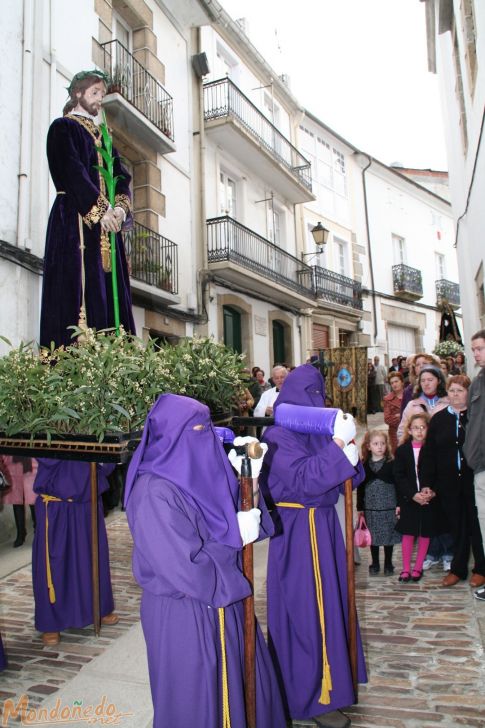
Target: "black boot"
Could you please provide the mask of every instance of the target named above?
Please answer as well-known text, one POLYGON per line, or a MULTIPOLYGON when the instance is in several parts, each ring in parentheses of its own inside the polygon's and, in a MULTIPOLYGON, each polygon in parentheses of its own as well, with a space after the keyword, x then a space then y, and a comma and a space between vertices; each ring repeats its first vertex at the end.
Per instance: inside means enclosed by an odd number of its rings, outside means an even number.
POLYGON ((14 504, 13 509, 17 532, 17 536, 12 547, 16 548, 22 546, 25 541, 26 536, 25 519, 25 510, 24 505, 14 504))
POLYGON ((393 545, 385 546, 384 547, 385 560, 384 567, 384 575, 392 575, 394 572, 394 567, 392 562, 393 550, 393 545))
POLYGON ((36 528, 36 520, 35 505, 30 505, 30 509, 32 524, 34 532, 36 528))
POLYGON ((369 567, 369 575, 374 576, 378 574, 380 570, 379 553, 379 546, 371 546, 370 548, 372 560, 372 564, 369 567))

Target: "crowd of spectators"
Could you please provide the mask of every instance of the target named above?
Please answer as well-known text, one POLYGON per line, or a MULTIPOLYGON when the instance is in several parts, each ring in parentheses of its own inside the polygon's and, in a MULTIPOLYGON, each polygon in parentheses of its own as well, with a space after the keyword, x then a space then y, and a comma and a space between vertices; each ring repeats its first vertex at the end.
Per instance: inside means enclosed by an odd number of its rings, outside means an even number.
MULTIPOLYGON (((410 357, 398 356, 392 359, 386 375, 384 394, 381 387, 383 369, 378 356, 368 360, 368 414, 384 411, 384 421, 388 427, 389 449, 395 459, 393 488, 397 503, 395 531, 407 536, 414 533, 408 525, 400 525, 410 506, 416 514, 414 523, 422 523, 419 513, 433 513, 433 518, 427 520, 426 532, 427 554, 418 555, 414 570, 410 568, 411 541, 402 547, 403 565, 400 581, 419 581, 427 569, 439 566, 443 567, 442 587, 451 587, 467 578, 472 554, 470 586, 476 588, 475 597, 485 602, 485 559, 483 537, 485 529, 485 404, 485 329, 472 336, 472 349, 479 371, 473 382, 468 375, 464 353, 440 358, 427 352, 419 352, 410 357)), ((361 491, 358 511, 367 515, 372 524, 375 509, 379 510, 379 503, 366 503, 361 491)), ((369 573, 378 573, 378 561, 374 552, 369 573)), ((376 442, 387 433, 373 429, 371 433, 376 442)), ((373 470, 380 466, 378 454, 374 454, 373 470)), ((389 543, 378 543, 386 547, 395 542, 388 539, 389 543)), ((416 535, 424 533, 420 525, 416 535)))

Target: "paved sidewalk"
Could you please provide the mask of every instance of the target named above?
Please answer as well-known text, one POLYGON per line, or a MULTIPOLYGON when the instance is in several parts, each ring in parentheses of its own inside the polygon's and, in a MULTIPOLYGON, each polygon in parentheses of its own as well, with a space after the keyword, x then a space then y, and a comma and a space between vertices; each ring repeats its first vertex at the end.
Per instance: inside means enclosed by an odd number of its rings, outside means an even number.
MULTIPOLYGON (((400 568, 400 548, 395 549, 396 577, 368 576, 368 550, 362 551, 362 564, 356 568, 357 602, 370 682, 359 689, 359 703, 348 711, 354 728, 454 728, 458 726, 484 727, 485 723, 485 705, 483 698, 485 679, 484 643, 485 633, 485 605, 474 599, 471 588, 464 581, 451 589, 440 588, 443 572, 436 568, 428 572, 419 584, 399 584, 397 578, 400 568)), ((124 728, 147 728, 151 725, 152 713, 143 637, 139 622, 140 591, 133 579, 131 571, 131 538, 124 513, 117 511, 107 521, 116 609, 122 620, 114 627, 103 627, 100 638, 96 639, 91 628, 63 632, 61 644, 45 648, 33 626, 33 604, 28 546, 14 550, 22 553, 25 565, 18 568, 19 553, 15 553, 15 569, 10 569, 6 560, 0 581, 0 626, 9 658, 9 669, 0 674, 0 702, 11 699, 15 706, 21 695, 27 695, 30 708, 51 709, 70 706, 78 709, 100 705, 105 695, 104 716, 114 709, 120 713, 118 725, 124 728)), ((256 612, 264 629, 265 623, 265 580, 267 543, 255 547, 256 583, 256 612)), ((86 721, 70 721, 70 726, 86 726, 86 721)), ((5 725, 18 726, 20 721, 11 718, 5 725)), ((379 426, 379 415, 374 415, 370 424, 379 426)), ((8 555, 4 548, 0 555, 2 562, 8 555)))

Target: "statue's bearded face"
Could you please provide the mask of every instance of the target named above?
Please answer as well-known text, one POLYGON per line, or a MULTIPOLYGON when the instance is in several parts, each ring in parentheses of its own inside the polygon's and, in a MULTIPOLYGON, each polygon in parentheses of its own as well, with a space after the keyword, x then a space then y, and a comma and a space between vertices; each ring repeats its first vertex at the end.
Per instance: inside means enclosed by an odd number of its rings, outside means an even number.
POLYGON ((78 92, 76 96, 78 100, 78 104, 88 113, 93 116, 95 116, 99 113, 103 99, 106 94, 106 87, 103 81, 100 81, 95 83, 83 92, 78 92))

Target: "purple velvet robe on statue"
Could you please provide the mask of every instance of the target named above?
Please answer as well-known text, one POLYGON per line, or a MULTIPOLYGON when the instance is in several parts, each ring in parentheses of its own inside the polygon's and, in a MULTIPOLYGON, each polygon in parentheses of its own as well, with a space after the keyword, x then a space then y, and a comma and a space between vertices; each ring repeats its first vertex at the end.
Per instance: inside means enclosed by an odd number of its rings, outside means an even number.
MULTIPOLYGON (((49 348, 52 340, 58 346, 72 343, 72 331, 66 327, 78 324, 82 298, 82 271, 78 212, 83 218, 86 317, 88 326, 99 330, 114 326, 114 321, 111 273, 104 273, 101 262, 100 245, 101 227, 99 222, 108 206, 108 201, 100 191, 100 177, 95 165, 99 164, 95 143, 99 130, 91 119, 74 114, 55 120, 50 127, 47 140, 47 153, 50 171, 57 193, 49 218, 45 249, 40 334, 40 344, 49 348)), ((132 314, 129 276, 121 233, 116 235, 117 273, 120 321, 127 331, 136 333, 132 314)), ((123 177, 117 183, 116 205, 123 207, 129 220, 129 187, 130 177, 115 156, 114 173, 123 177)))
MULTIPOLYGON (((362 465, 354 467, 330 436, 302 434, 276 426, 267 429, 262 440, 269 445, 260 477, 261 490, 274 502, 301 503, 305 508, 278 507, 275 518, 277 532, 270 542, 267 583, 268 597, 268 631, 290 716, 295 719, 305 719, 351 705, 355 700, 349 658, 347 638, 348 617, 345 544, 335 508, 344 480, 351 477, 355 488, 363 479, 362 465), (333 688, 330 692, 330 704, 325 705, 319 702, 322 684, 322 635, 317 604, 309 525, 309 507, 315 507, 315 522, 323 593, 326 646, 333 688)), ((282 387, 275 408, 285 403, 317 407, 324 407, 324 382, 320 373, 311 365, 303 365, 290 372, 282 387)), ((358 638, 358 682, 366 682, 365 665, 359 633, 358 638)))
MULTIPOLYGON (((145 424, 144 437, 131 462, 126 483, 125 504, 134 541, 133 570, 136 579, 143 589, 141 617, 146 642, 154 713, 154 728, 184 728, 195 725, 205 728, 223 728, 222 650, 219 607, 224 610, 224 635, 231 728, 246 728, 243 680, 244 643, 242 601, 251 591, 240 565, 241 540, 237 523, 238 484, 221 445, 212 428, 207 407, 188 398, 168 394, 160 397, 152 409, 145 424)), ((277 681, 266 644, 258 626, 256 642, 256 707, 258 728, 285 728, 285 720, 277 681)), ((273 528, 267 509, 263 506, 261 532, 273 528)))
MULTIPOLYGON (((93 623, 91 540, 90 463, 39 459, 39 466, 33 490, 39 495, 35 504, 37 523, 33 544, 32 563, 33 588, 35 601, 35 627, 42 632, 55 632, 70 628, 81 628, 93 623), (50 602, 47 581, 45 538, 46 513, 48 518, 48 538, 50 565, 56 598, 55 604, 50 602), (39 494, 52 495, 63 499, 45 504, 39 494)), ((114 606, 110 575, 108 543, 100 495, 108 488, 107 476, 112 471, 113 465, 98 465, 98 508, 100 613, 102 617, 112 613, 114 606)))

